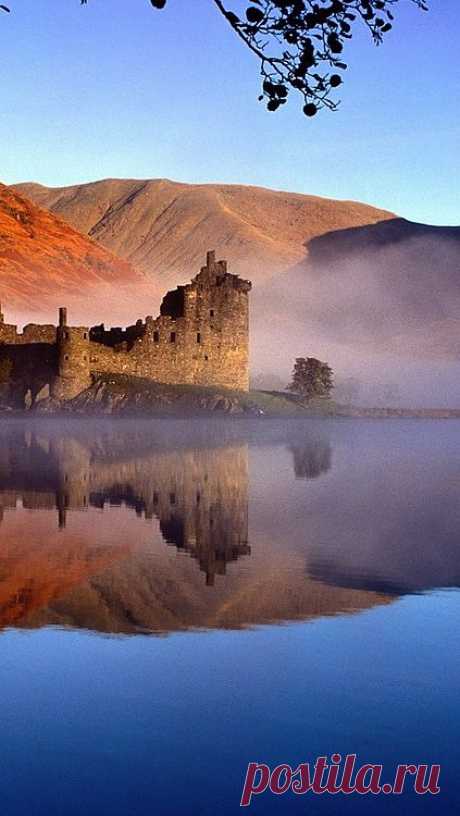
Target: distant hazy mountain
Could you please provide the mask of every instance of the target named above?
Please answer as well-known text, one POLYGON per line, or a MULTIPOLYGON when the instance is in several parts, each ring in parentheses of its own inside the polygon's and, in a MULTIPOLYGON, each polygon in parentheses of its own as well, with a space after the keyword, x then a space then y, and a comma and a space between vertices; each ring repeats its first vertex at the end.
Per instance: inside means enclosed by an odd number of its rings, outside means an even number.
POLYGON ((460 228, 428 226, 394 218, 379 223, 327 233, 309 242, 309 258, 276 278, 271 287, 270 297, 284 306, 278 313, 287 314, 293 325, 302 321, 331 342, 379 353, 395 353, 404 357, 411 355, 433 359, 460 360, 460 228))
POLYGON ((460 228, 428 226, 394 218, 379 223, 327 233, 312 240, 309 245, 309 258, 275 278, 261 292, 256 288, 253 294, 253 359, 262 360, 265 371, 288 372, 294 356, 303 356, 307 350, 332 364, 338 381, 352 377, 360 387, 353 397, 359 402, 410 405, 460 405, 460 228))
POLYGON ((41 206, 51 210, 81 232, 85 233, 108 249, 131 262, 145 274, 164 280, 166 285, 190 278, 199 268, 208 249, 216 247, 220 256, 228 260, 233 271, 250 277, 256 283, 265 281, 275 272, 283 271, 301 261, 307 254, 306 245, 311 239, 331 231, 375 223, 391 217, 387 212, 356 202, 328 200, 322 198, 241 185, 192 185, 163 180, 108 180, 62 188, 50 188, 35 184, 18 184, 17 189, 41 206))
POLYGON ((148 293, 151 288, 142 274, 125 261, 118 259, 111 253, 74 229, 53 214, 33 204, 11 188, 0 184, 0 297, 7 318, 30 320, 46 318, 55 320, 58 305, 68 305, 79 319, 95 320, 98 315, 98 301, 104 303, 115 319, 122 317, 124 293, 127 297, 134 287, 148 293))
MULTIPOLYGON (((50 188, 35 184, 19 184, 16 189, 131 263, 152 282, 147 294, 139 283, 121 291, 115 310, 83 271, 80 279, 105 322, 128 321, 157 311, 161 293, 196 274, 210 248, 229 261, 231 270, 251 279, 255 284, 251 298, 251 323, 252 371, 262 376, 261 386, 287 381, 294 357, 309 354, 330 361, 339 380, 352 377, 371 389, 371 394, 362 390, 357 399, 373 403, 381 397, 387 403, 388 394, 400 395, 399 404, 452 406, 460 404, 460 228, 419 225, 364 204, 235 185, 187 185, 164 180, 107 180, 72 187, 50 188)), ((50 278, 48 271, 36 291, 38 297, 50 278)))

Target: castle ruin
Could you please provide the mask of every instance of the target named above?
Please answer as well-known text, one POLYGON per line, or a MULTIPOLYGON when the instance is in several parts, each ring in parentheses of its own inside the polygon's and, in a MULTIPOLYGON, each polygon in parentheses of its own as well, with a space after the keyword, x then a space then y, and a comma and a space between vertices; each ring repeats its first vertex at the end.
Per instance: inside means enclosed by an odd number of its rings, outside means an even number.
MULTIPOLYGON (((248 543, 248 447, 244 441, 202 448, 197 441, 171 449, 169 443, 163 447, 153 435, 148 442, 121 435, 118 449, 114 451, 111 438, 103 434, 75 436, 34 428, 20 426, 0 431, 0 528, 9 511, 21 507, 30 511, 53 510, 57 515, 56 521, 62 531, 75 512, 125 507, 148 520, 157 519, 164 542, 196 560, 210 587, 214 584, 216 576, 226 574, 227 565, 252 552, 248 543)), ((0 555, 0 630, 2 625, 2 614, 31 601, 27 591, 17 593, 19 603, 2 603, 1 596, 9 582, 8 576, 15 573, 11 550, 0 555)), ((26 537, 14 549, 33 561, 38 539, 26 537)), ((87 566, 100 566, 104 548, 92 543, 90 535, 87 544, 92 550, 87 566)), ((72 570, 67 562, 62 574, 71 578, 72 570)), ((85 552, 85 536, 79 543, 80 556, 85 552)), ((16 575, 22 579, 25 571, 17 568, 16 575)), ((136 538, 130 547, 136 548, 136 538)))
POLYGON ((6 324, 0 307, 0 385, 10 389, 19 404, 29 407, 46 395, 67 402, 89 387, 99 374, 128 374, 167 384, 185 384, 221 387, 244 391, 249 389, 248 354, 249 328, 248 299, 251 283, 227 272, 227 261, 215 261, 215 252, 208 252, 206 264, 190 283, 167 293, 162 302, 159 317, 148 316, 125 329, 117 328, 106 329, 103 324, 91 328, 68 326, 66 308, 59 309, 59 326, 28 324, 21 334, 14 325, 6 324))

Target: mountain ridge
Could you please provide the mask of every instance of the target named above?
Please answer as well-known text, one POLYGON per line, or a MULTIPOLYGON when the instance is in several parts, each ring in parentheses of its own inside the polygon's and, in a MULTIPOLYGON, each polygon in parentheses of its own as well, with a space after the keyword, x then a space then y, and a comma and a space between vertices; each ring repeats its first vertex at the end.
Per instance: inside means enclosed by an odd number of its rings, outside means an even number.
POLYGON ((325 198, 238 184, 190 184, 162 179, 105 179, 87 184, 51 188, 33 183, 15 184, 15 189, 66 220, 72 225, 121 257, 128 260, 145 274, 163 280, 167 285, 188 279, 192 270, 201 264, 203 255, 210 246, 217 246, 237 274, 248 275, 249 270, 255 284, 264 282, 274 274, 298 263, 308 255, 308 241, 328 231, 373 223, 394 217, 392 213, 359 202, 334 200, 325 198))

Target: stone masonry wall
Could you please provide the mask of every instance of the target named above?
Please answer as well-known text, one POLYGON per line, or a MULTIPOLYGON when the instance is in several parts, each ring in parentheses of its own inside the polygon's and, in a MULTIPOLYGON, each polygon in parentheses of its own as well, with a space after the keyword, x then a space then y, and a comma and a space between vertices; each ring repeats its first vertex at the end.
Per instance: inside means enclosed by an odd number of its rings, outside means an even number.
POLYGON ((103 325, 91 328, 67 326, 66 310, 61 308, 59 327, 30 324, 19 334, 15 326, 5 324, 0 311, 0 361, 16 347, 33 344, 38 348, 34 353, 40 357, 40 344, 43 344, 44 369, 49 370, 50 358, 49 346, 55 344, 57 365, 51 388, 53 395, 60 399, 70 399, 85 390, 98 373, 121 373, 134 375, 169 384, 191 384, 222 387, 238 390, 249 390, 248 354, 249 325, 248 296, 252 284, 228 273, 225 261, 216 262, 214 253, 208 253, 206 264, 191 283, 168 293, 163 300, 159 318, 149 316, 126 329, 116 328, 106 330, 103 325))
POLYGON ((90 369, 94 371, 132 374, 170 384, 178 383, 221 386, 239 390, 248 390, 248 344, 249 326, 248 301, 249 283, 227 273, 225 262, 215 262, 213 254, 209 252, 207 264, 190 284, 171 292, 164 298, 160 316, 156 319, 147 316, 145 323, 140 322, 124 331, 117 329, 106 332, 101 326, 91 329, 90 369))

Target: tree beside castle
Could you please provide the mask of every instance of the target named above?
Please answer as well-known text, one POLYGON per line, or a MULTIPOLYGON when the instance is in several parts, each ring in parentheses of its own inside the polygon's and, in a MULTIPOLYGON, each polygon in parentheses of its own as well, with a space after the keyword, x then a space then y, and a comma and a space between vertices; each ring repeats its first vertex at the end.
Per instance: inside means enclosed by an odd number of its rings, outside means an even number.
POLYGON ((328 398, 334 386, 333 379, 333 372, 331 368, 327 363, 312 357, 297 358, 295 362, 291 382, 288 386, 288 390, 299 395, 303 400, 307 402, 315 398, 328 398))

